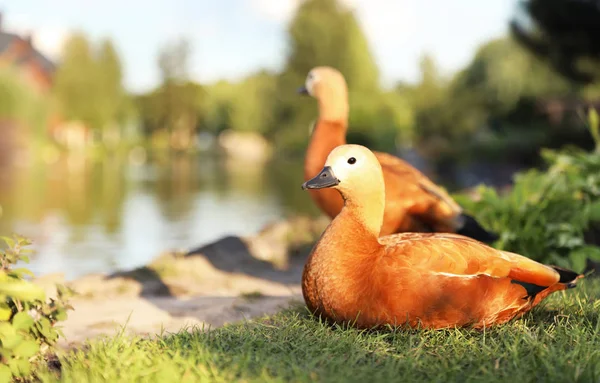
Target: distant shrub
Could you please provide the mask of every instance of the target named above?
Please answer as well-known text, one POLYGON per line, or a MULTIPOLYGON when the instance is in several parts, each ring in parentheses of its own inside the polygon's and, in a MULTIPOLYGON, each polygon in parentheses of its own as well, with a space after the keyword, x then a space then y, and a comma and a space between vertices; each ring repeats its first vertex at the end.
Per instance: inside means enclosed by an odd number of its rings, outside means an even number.
POLYGON ((0 382, 8 382, 12 379, 19 380, 30 377, 33 364, 43 361, 46 354, 55 344, 62 332, 55 324, 67 318, 67 310, 73 308, 69 305, 68 300, 72 294, 71 290, 62 286, 57 286, 57 299, 46 299, 44 290, 25 278, 33 274, 26 268, 12 268, 19 261, 29 262, 27 254, 32 251, 26 247, 32 244, 26 239, 17 235, 12 238, 3 238, 8 247, 4 250, 0 250, 0 355, 1 359, 0 370, 0 382))
POLYGON ((15 68, 9 66, 0 68, 0 121, 12 121, 22 125, 29 129, 35 138, 44 138, 49 113, 51 109, 51 102, 48 98, 38 94, 26 84, 22 77, 15 68))
POLYGON ((600 238, 590 238, 589 234, 594 226, 600 222, 600 140, 598 114, 591 110, 589 117, 591 134, 596 142, 596 151, 588 152, 578 148, 569 147, 559 150, 542 150, 541 155, 548 168, 545 172, 537 170, 531 170, 515 175, 512 191, 501 197, 495 189, 483 186, 477 188, 482 198, 476 202, 461 196, 456 197, 466 209, 475 215, 492 230, 498 231, 501 235, 495 246, 502 249, 519 253, 539 261, 565 267, 569 267, 579 272, 584 270, 588 260, 600 262, 600 248, 596 246, 600 242, 600 238))

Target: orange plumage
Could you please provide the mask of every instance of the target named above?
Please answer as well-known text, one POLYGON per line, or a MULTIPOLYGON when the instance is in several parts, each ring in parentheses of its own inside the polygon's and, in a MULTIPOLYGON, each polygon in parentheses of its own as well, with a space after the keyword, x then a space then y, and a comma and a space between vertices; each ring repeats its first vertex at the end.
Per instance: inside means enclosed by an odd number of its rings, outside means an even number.
MULTIPOLYGON (((383 169, 386 191, 386 203, 384 221, 381 231, 381 236, 399 232, 457 232, 487 242, 497 239, 496 235, 483 229, 473 218, 463 214, 462 208, 442 189, 436 185, 419 171, 401 159, 386 153, 374 152, 383 169)), ((346 83, 340 72, 330 67, 316 67, 309 74, 303 92, 312 95, 317 99, 319 107, 319 118, 315 125, 306 154, 304 169, 304 177, 305 181, 315 176, 322 168, 329 153, 337 146, 346 144, 346 135, 348 120, 348 99, 346 83)), ((340 212, 343 202, 339 194, 330 190, 313 190, 309 193, 320 209, 332 218, 340 212)))
POLYGON ((571 271, 544 265, 517 254, 498 250, 465 236, 448 233, 402 233, 378 238, 384 215, 384 177, 377 157, 365 147, 354 145, 341 145, 331 152, 321 173, 304 184, 302 188, 316 190, 326 188, 343 196, 345 203, 340 213, 335 217, 313 249, 305 266, 302 282, 303 295, 310 310, 336 322, 353 323, 360 328, 369 328, 386 324, 430 328, 443 328, 461 326, 485 327, 504 323, 529 311, 550 293, 575 286, 577 279, 583 277, 571 271))

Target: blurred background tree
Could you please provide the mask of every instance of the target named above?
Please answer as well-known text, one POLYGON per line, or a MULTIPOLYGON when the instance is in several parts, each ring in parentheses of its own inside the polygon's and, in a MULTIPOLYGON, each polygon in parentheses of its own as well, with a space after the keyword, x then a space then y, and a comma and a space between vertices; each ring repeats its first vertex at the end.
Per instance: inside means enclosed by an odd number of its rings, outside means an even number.
POLYGON ((511 30, 514 37, 530 51, 551 63, 556 70, 564 76, 574 81, 584 83, 590 83, 597 80, 600 75, 599 65, 600 61, 600 8, 597 0, 525 0, 520 3, 515 17, 511 23, 511 30))
POLYGON ((392 113, 377 114, 386 109, 387 103, 382 103, 383 97, 379 85, 379 73, 365 37, 353 13, 335 0, 308 0, 301 4, 289 26, 289 52, 284 69, 278 80, 277 92, 278 98, 275 108, 275 124, 270 130, 270 135, 280 147, 285 147, 299 152, 304 150, 308 137, 309 128, 316 117, 316 103, 312 100, 299 97, 294 90, 303 84, 309 71, 316 66, 328 65, 337 68, 345 77, 348 84, 351 106, 349 140, 370 144, 369 137, 373 140, 375 145, 388 141, 384 130, 393 130, 392 124, 381 120, 395 118, 388 116, 392 113))
POLYGON ((111 40, 101 41, 98 47, 94 47, 85 34, 81 33, 74 33, 66 42, 63 48, 62 58, 56 74, 54 91, 59 107, 61 117, 70 121, 76 121, 82 123, 92 130, 93 137, 108 145, 117 145, 121 136, 121 130, 131 111, 123 84, 121 60, 111 40))
POLYGON ((161 77, 161 82, 160 86, 148 94, 140 96, 137 104, 143 120, 144 131, 152 140, 157 147, 170 147, 176 150, 188 150, 193 145, 202 111, 200 106, 204 92, 202 86, 190 80, 189 70, 190 44, 188 40, 182 38, 177 41, 166 44, 159 52, 157 62, 161 77))
MULTIPOLYGON (((216 135, 225 130, 252 132, 265 136, 281 154, 301 155, 309 138, 309 130, 317 116, 316 103, 309 98, 297 95, 295 91, 303 83, 310 69, 320 65, 334 66, 344 74, 349 87, 350 113, 348 141, 391 152, 408 148, 435 163, 466 162, 475 160, 498 161, 509 157, 525 166, 539 165, 539 148, 574 143, 587 149, 591 141, 580 115, 583 109, 597 104, 600 96, 598 32, 596 27, 600 14, 594 1, 574 0, 522 1, 511 23, 511 34, 482 44, 464 68, 453 74, 442 74, 433 55, 425 54, 421 57, 419 78, 417 82, 382 85, 377 64, 355 14, 339 0, 305 0, 299 5, 288 25, 288 52, 282 69, 277 72, 259 70, 235 81, 222 81, 212 84, 200 84, 192 80, 190 74, 191 44, 184 38, 170 41, 158 50, 156 62, 162 80, 157 87, 143 94, 131 95, 124 90, 121 59, 112 42, 106 39, 94 45, 83 33, 75 32, 64 46, 55 80, 54 94, 62 119, 83 123, 98 141, 111 147, 132 140, 129 131, 139 131, 153 148, 188 150, 196 148, 200 132, 216 135)), ((47 100, 48 109, 54 104, 47 100)))

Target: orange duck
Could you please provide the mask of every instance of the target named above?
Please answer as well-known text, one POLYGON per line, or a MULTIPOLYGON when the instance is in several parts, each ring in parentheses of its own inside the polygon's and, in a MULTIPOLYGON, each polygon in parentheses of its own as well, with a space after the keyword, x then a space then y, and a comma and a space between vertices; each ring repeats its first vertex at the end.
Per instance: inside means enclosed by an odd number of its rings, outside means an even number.
MULTIPOLYGON (((382 167, 386 186, 384 223, 381 229, 381 236, 399 232, 453 232, 465 235, 484 242, 494 242, 499 236, 486 230, 472 217, 463 213, 462 208, 442 189, 436 185, 419 171, 406 162, 390 154, 374 152, 382 167)), ((304 86, 299 89, 300 93, 311 95, 318 100, 319 116, 314 128, 306 154, 304 169, 304 181, 314 177, 322 168, 328 155, 335 147, 345 144, 349 110, 347 88, 343 75, 338 71, 330 67, 316 67, 309 72, 304 86)), ((332 218, 342 210, 343 201, 339 194, 332 190, 310 190, 311 196, 321 210, 332 218)))
POLYGON ((384 218, 384 175, 378 158, 367 148, 357 145, 343 145, 334 149, 327 158, 325 166, 317 176, 301 185, 305 190, 327 189, 342 195, 344 206, 339 214, 334 218, 313 249, 305 266, 302 281, 303 296, 309 309, 314 313, 339 323, 351 323, 360 328, 371 328, 386 324, 428 328, 443 328, 469 326, 480 328, 504 323, 529 311, 551 293, 573 287, 582 275, 554 266, 546 266, 517 254, 497 250, 471 238, 453 233, 403 233, 379 237, 384 218))

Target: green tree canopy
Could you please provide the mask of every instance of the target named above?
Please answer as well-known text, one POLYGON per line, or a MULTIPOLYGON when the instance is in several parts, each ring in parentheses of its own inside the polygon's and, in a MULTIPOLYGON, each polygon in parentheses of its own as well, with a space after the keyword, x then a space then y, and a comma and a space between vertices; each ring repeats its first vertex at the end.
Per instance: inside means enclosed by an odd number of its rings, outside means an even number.
POLYGON ((511 31, 518 41, 535 54, 549 61, 559 73, 570 79, 578 82, 589 83, 600 77, 600 16, 600 8, 597 0, 525 0, 520 3, 517 13, 511 23, 511 31))
POLYGON ((74 33, 65 43, 56 75, 54 90, 59 106, 62 117, 68 120, 80 121, 99 133, 112 126, 118 126, 123 123, 126 116, 126 97, 122 82, 122 72, 120 59, 118 53, 110 40, 103 40, 96 49, 83 33, 74 33))
POLYGON ((98 107, 98 86, 95 62, 89 40, 83 33, 74 33, 64 44, 59 67, 56 73, 54 88, 63 118, 70 120, 78 120, 95 129, 102 123, 101 112, 98 107))
MULTIPOLYGON (((335 0, 308 0, 302 2, 289 26, 289 52, 284 71, 279 78, 277 90, 278 100, 272 131, 276 140, 289 148, 294 147, 299 150, 303 150, 308 138, 309 127, 317 115, 314 101, 302 98, 295 94, 297 87, 303 84, 308 73, 313 67, 325 65, 335 67, 346 77, 352 104, 350 122, 353 127, 351 133, 363 130, 353 124, 353 120, 360 121, 365 120, 362 100, 372 99, 379 96, 379 75, 377 67, 369 49, 367 41, 356 19, 354 13, 335 0)), ((373 106, 369 105, 367 113, 374 115, 373 106)))
POLYGON ((107 120, 103 122, 105 127, 111 123, 124 122, 126 116, 125 106, 126 108, 125 94, 122 81, 122 65, 118 54, 113 44, 110 40, 104 40, 101 44, 97 56, 98 86, 101 97, 99 97, 100 107, 103 111, 103 116, 107 120))
POLYGON ((32 133, 33 137, 37 139, 42 139, 46 138, 46 125, 48 121, 50 106, 50 101, 29 87, 20 74, 15 68, 8 66, 0 69, 0 124, 8 122, 15 122, 28 133, 32 133))
POLYGON ((246 78, 240 83, 236 85, 236 91, 232 95, 229 113, 230 123, 232 128, 237 130, 250 131, 261 133, 265 133, 273 123, 274 119, 273 112, 276 88, 276 77, 268 72, 260 72, 246 78))
MULTIPOLYGON (((203 88, 198 84, 191 81, 189 77, 189 61, 191 50, 189 42, 185 39, 180 39, 164 45, 158 54, 157 61, 161 76, 161 85, 153 91, 138 98, 137 103, 139 111, 142 117, 145 132, 160 141, 164 138, 168 146, 177 149, 189 149, 193 143, 193 138, 201 116, 202 110, 203 88)), ((164 140, 160 145, 165 145, 164 140)))

